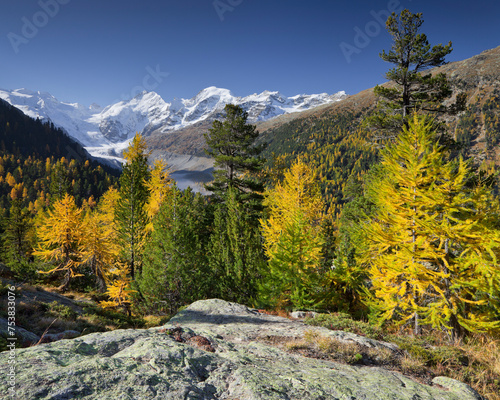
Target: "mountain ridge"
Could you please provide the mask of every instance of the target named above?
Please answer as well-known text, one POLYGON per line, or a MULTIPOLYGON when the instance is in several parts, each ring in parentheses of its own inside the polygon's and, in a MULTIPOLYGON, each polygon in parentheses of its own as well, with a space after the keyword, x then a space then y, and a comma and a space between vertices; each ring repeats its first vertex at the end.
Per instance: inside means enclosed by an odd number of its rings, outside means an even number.
POLYGON ((343 92, 338 92, 332 95, 326 93, 309 95, 299 95, 287 97, 276 91, 265 91, 259 94, 255 93, 244 97, 236 97, 228 90, 212 86, 202 90, 191 99, 175 99, 168 104, 155 92, 143 91, 130 100, 122 101, 103 107, 96 104, 87 107, 77 103, 60 102, 49 93, 24 89, 8 90, 0 90, 0 98, 32 117, 50 121, 67 132, 69 136, 81 143, 93 156, 104 158, 119 159, 120 155, 136 132, 141 132, 146 137, 152 134, 167 134, 182 129, 205 123, 211 123, 215 118, 221 118, 225 104, 231 103, 241 105, 249 114, 249 122, 263 121, 279 115, 305 110, 320 105, 342 100, 348 96, 343 92))

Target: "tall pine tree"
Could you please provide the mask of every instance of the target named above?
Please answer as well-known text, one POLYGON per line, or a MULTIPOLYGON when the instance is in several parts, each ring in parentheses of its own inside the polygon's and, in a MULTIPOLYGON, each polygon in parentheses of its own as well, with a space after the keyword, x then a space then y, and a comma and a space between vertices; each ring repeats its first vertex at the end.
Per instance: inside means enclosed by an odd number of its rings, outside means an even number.
POLYGON ((392 38, 392 46, 389 52, 382 51, 380 56, 383 60, 394 65, 384 76, 394 84, 387 86, 376 85, 374 92, 378 97, 378 111, 366 119, 366 123, 377 130, 376 139, 384 140, 395 138, 407 122, 409 117, 414 111, 429 112, 455 112, 463 107, 465 99, 463 94, 457 97, 457 101, 453 106, 445 107, 442 102, 451 96, 452 92, 447 77, 443 73, 438 74, 426 73, 428 69, 445 64, 445 57, 452 51, 451 42, 444 46, 440 44, 431 47, 425 34, 419 32, 423 22, 421 13, 414 14, 405 8, 398 16, 394 12, 387 20, 386 27, 392 38))

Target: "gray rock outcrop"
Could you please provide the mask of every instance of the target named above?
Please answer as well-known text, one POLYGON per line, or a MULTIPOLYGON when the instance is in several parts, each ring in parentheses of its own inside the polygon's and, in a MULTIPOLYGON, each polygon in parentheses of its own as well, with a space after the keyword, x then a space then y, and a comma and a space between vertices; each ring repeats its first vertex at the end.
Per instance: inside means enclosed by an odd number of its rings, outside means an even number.
MULTIPOLYGON (((219 300, 197 301, 176 315, 166 326, 144 330, 121 330, 91 334, 72 339, 16 350, 16 389, 18 398, 52 400, 73 399, 112 400, 219 399, 246 400, 269 399, 319 399, 356 400, 360 399, 401 400, 478 400, 482 398, 468 386, 448 378, 437 378, 434 386, 424 385, 400 374, 377 367, 351 366, 289 353, 277 347, 260 341, 264 337, 301 337, 306 330, 317 330, 325 335, 333 335, 343 340, 362 342, 370 346, 377 346, 397 350, 394 345, 370 340, 358 336, 305 325, 300 322, 274 316, 264 315, 244 306, 219 300)), ((5 377, 9 352, 0 353, 0 374, 5 377)), ((6 383, 4 379, 0 383, 0 392, 7 393, 6 383)))

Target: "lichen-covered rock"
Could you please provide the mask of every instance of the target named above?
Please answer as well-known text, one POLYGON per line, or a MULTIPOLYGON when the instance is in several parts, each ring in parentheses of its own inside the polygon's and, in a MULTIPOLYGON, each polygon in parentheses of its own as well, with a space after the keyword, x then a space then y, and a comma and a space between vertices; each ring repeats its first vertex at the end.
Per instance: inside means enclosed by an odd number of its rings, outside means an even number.
MULTIPOLYGON (((69 340, 63 340, 30 348, 16 350, 16 382, 17 398, 46 400, 79 399, 97 400, 208 399, 246 400, 269 399, 305 399, 456 400, 477 400, 482 398, 466 385, 448 379, 436 380, 436 386, 425 386, 402 375, 379 368, 349 366, 288 353, 255 340, 262 334, 300 336, 306 327, 295 321, 264 315, 240 305, 216 300, 208 300, 195 303, 177 315, 168 325, 147 330, 122 330, 92 334, 69 340)), ((0 375, 5 376, 9 353, 0 353, 0 375)), ((8 392, 3 379, 0 383, 0 393, 8 392)))
POLYGON ((316 312, 304 311, 293 311, 295 312, 291 312, 290 315, 292 318, 299 319, 303 319, 307 317, 314 318, 317 314, 316 312))
POLYGON ((293 321, 283 317, 261 314, 256 310, 236 303, 232 303, 217 299, 209 299, 195 302, 172 318, 169 323, 204 330, 240 341, 245 340, 254 340, 258 338, 278 336, 283 337, 302 337, 306 331, 315 331, 324 336, 330 337, 346 342, 351 341, 367 347, 386 348, 393 351, 400 350, 397 345, 371 339, 348 332, 342 331, 334 331, 321 327, 313 327, 297 321, 293 321))

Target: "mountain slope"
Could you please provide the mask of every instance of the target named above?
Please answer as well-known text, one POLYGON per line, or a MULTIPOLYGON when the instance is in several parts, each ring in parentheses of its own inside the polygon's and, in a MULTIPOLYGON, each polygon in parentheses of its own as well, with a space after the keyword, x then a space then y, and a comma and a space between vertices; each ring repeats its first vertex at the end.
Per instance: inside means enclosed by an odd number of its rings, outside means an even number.
MULTIPOLYGON (((116 183, 119 170, 100 164, 90 156, 84 148, 69 137, 61 130, 56 128, 50 123, 32 119, 16 108, 0 99, 0 219, 11 206, 12 200, 16 199, 22 207, 28 207, 33 211, 38 205, 49 204, 51 196, 59 195, 63 190, 73 195, 79 205, 85 200, 92 196, 96 199, 104 193, 108 187, 116 183)), ((3 227, 0 223, 0 236, 3 227)))
MULTIPOLYGON (((313 109, 299 114, 285 116, 262 123, 259 127, 262 132, 261 140, 269 143, 265 155, 270 159, 272 154, 284 157, 287 165, 299 154, 315 167, 322 185, 323 191, 333 211, 338 211, 346 195, 346 190, 377 158, 377 149, 367 138, 368 132, 361 128, 361 122, 376 107, 376 98, 372 89, 367 89, 340 102, 313 109)), ((500 46, 466 60, 447 64, 430 72, 435 73, 443 72, 448 76, 453 88, 453 95, 450 101, 460 92, 465 91, 467 95, 467 109, 456 116, 448 116, 446 120, 450 133, 463 145, 463 152, 466 157, 472 157, 479 163, 486 161, 500 166, 500 46)))
POLYGON ((26 157, 33 156, 44 158, 53 156, 58 158, 63 157, 80 160, 91 159, 90 155, 84 148, 69 137, 60 129, 55 128, 54 125, 48 122, 43 123, 28 116, 15 107, 0 99, 0 126, 1 152, 25 156, 26 157))

